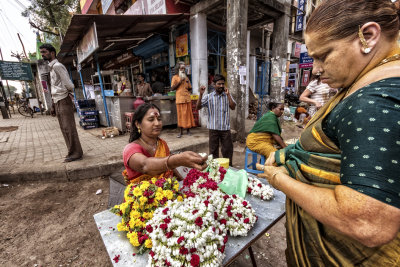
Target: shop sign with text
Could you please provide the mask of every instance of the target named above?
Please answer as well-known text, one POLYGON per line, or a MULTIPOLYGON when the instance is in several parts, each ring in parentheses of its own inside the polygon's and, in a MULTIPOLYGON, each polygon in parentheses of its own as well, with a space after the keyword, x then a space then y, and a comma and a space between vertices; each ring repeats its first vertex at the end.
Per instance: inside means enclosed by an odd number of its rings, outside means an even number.
POLYGON ((96 24, 94 22, 93 24, 89 29, 88 31, 80 41, 77 47, 77 53, 78 63, 81 63, 96 51, 99 47, 96 28, 96 24))
POLYGON ((311 68, 313 65, 313 59, 310 57, 309 57, 307 52, 303 52, 305 53, 301 53, 300 55, 299 68, 311 68))

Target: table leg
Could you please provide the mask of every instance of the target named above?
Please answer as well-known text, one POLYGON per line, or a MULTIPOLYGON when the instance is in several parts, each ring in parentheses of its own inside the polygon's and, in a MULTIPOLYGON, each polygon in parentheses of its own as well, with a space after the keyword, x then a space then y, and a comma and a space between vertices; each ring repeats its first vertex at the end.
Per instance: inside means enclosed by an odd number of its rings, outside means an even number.
POLYGON ((255 267, 257 267, 257 264, 254 256, 253 251, 251 246, 248 247, 248 248, 250 256, 252 262, 252 266, 255 267))

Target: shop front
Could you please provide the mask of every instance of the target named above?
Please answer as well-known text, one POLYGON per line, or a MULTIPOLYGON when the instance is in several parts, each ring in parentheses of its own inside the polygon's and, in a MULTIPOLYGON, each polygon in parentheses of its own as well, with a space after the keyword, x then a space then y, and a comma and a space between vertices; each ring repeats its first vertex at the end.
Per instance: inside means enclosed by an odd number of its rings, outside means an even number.
POLYGON ((164 125, 176 124, 176 116, 175 97, 166 95, 170 87, 171 57, 169 51, 168 33, 172 25, 182 22, 186 16, 182 14, 172 15, 116 15, 112 16, 98 15, 76 15, 72 18, 71 23, 65 37, 58 57, 61 62, 67 65, 74 65, 79 73, 79 84, 85 88, 85 99, 94 98, 98 115, 99 124, 103 126, 114 126, 124 133, 126 129, 124 114, 134 111, 134 103, 141 97, 137 95, 137 79, 139 73, 145 73, 147 81, 151 84, 162 83, 155 95, 141 99, 157 104, 162 110, 164 125), (159 34, 164 31, 168 34, 159 34))

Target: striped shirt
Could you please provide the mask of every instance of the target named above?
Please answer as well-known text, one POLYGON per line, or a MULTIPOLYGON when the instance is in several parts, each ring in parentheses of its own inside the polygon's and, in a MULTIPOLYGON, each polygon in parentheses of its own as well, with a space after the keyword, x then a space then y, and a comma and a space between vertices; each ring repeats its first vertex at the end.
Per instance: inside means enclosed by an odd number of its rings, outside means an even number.
MULTIPOLYGON (((208 123, 207 128, 213 130, 230 130, 230 114, 229 101, 228 97, 225 93, 217 94, 215 90, 211 93, 207 94, 202 97, 201 101, 202 107, 208 107, 208 123)), ((233 102, 237 103, 236 102, 232 97, 233 102)))
MULTIPOLYGON (((312 80, 309 84, 306 89, 308 89, 311 93, 310 98, 320 103, 322 106, 326 104, 329 100, 335 93, 332 93, 330 88, 329 85, 321 82, 320 81, 319 85, 317 80, 312 80)), ((309 110, 309 112, 312 116, 317 110, 315 106, 311 106, 309 110)))

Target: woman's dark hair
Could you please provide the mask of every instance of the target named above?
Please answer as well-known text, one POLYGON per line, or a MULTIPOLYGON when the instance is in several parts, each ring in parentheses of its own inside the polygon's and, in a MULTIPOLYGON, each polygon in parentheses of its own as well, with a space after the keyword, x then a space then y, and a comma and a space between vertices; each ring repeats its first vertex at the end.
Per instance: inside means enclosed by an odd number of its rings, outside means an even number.
POLYGON ((214 77, 213 82, 215 83, 220 80, 223 80, 225 83, 225 77, 219 74, 216 74, 214 77))
POLYGON ((56 56, 56 53, 57 55, 56 50, 51 44, 45 43, 46 44, 42 44, 39 48, 41 49, 45 49, 49 51, 50 53, 53 52, 54 52, 56 56))
POLYGON ((280 105, 283 105, 283 103, 277 102, 270 102, 268 105, 269 110, 271 110, 271 111, 280 105))
POLYGON ((345 39, 352 36, 357 37, 357 33, 360 27, 368 22, 375 22, 379 24, 381 28, 382 34, 390 40, 397 39, 400 25, 399 20, 399 9, 395 6, 397 5, 389 0, 331 0, 327 1, 323 1, 311 15, 307 23, 306 33, 318 33, 320 38, 323 38, 328 41, 345 39))
POLYGON ((138 129, 136 126, 135 122, 141 123, 145 115, 149 109, 154 108, 158 110, 160 113, 160 109, 155 105, 150 103, 145 103, 141 105, 135 110, 135 112, 133 118, 132 118, 130 135, 129 142, 130 143, 138 139, 141 135, 141 133, 139 133, 138 129))

